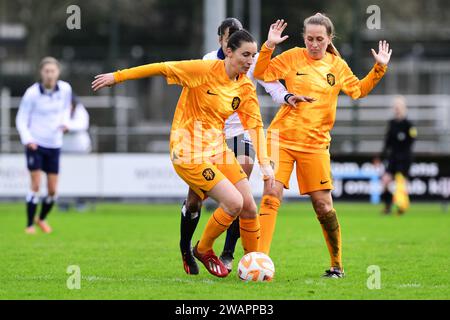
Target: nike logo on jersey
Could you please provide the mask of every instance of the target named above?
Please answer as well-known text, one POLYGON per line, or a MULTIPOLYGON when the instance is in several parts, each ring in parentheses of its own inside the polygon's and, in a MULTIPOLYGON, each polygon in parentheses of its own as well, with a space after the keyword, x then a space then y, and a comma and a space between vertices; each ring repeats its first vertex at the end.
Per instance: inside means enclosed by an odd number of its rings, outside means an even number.
POLYGON ((322 185, 328 182, 328 180, 324 181, 321 180, 320 183, 322 185))
POLYGON ((296 74, 297 76, 308 75, 305 73, 301 73, 297 72, 296 74))
POLYGON ((209 90, 207 90, 207 94, 212 95, 219 95, 215 93, 214 93, 209 90))

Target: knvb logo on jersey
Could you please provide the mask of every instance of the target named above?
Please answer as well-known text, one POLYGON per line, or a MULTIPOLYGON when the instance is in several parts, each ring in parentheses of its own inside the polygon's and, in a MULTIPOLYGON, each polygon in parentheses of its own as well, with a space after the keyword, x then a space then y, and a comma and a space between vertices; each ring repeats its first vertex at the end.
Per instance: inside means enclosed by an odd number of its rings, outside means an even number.
POLYGON ((202 174, 207 181, 211 181, 215 178, 215 174, 213 170, 209 168, 208 168, 204 170, 203 170, 202 174))
POLYGON ((333 74, 329 73, 328 75, 327 73, 327 81, 330 86, 334 86, 335 84, 335 76, 333 74))
POLYGON ((237 110, 240 104, 241 100, 239 97, 234 97, 232 101, 232 108, 233 110, 237 110))

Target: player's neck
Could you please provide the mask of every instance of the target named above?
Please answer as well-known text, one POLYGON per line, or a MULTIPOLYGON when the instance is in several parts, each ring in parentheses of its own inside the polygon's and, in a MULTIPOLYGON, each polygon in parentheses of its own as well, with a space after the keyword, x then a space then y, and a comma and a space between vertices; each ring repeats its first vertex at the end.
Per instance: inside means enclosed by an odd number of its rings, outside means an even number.
POLYGON ((238 70, 231 65, 230 61, 226 59, 225 62, 225 70, 229 79, 232 81, 234 81, 238 80, 239 74, 238 70))

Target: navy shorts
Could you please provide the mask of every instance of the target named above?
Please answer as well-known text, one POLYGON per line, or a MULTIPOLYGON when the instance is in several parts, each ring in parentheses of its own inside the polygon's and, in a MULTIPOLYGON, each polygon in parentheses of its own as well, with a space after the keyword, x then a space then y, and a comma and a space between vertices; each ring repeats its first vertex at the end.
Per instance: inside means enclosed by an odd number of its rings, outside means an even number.
POLYGON ((252 143, 249 137, 245 134, 240 134, 242 135, 236 136, 226 140, 226 142, 229 148, 234 152, 236 158, 237 157, 241 155, 244 155, 251 158, 254 162, 255 158, 255 151, 253 147, 252 143))
POLYGON ((58 174, 59 170, 60 148, 46 148, 39 146, 37 150, 32 150, 26 147, 26 155, 27 167, 29 171, 41 170, 49 174, 58 174))

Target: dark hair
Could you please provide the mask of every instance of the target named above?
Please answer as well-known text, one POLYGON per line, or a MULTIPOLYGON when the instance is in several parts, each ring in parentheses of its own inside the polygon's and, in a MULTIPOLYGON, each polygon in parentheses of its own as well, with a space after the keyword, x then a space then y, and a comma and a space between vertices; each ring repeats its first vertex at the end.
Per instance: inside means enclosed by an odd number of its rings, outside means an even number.
POLYGON ((224 34, 228 27, 229 29, 229 36, 230 36, 235 32, 239 30, 243 29, 242 23, 237 19, 231 17, 224 20, 223 20, 221 24, 218 28, 218 34, 219 36, 223 36, 224 34))
POLYGON ((229 39, 227 44, 227 48, 229 48, 233 51, 241 47, 241 43, 244 42, 250 42, 252 43, 257 41, 254 38, 247 30, 243 29, 233 33, 233 34, 229 39))

